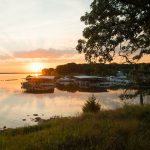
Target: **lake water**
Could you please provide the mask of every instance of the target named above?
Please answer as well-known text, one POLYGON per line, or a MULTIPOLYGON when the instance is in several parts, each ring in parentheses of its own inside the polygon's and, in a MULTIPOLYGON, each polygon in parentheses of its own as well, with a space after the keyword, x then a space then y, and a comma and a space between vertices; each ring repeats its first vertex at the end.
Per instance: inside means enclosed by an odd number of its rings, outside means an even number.
MULTIPOLYGON (((81 113, 82 111, 82 107, 87 99, 93 94, 92 92, 77 92, 73 93, 65 91, 57 90, 59 89, 55 88, 54 93, 40 94, 36 94, 24 93, 24 92, 21 88, 21 83, 23 80, 27 75, 25 74, 0 74, 0 129, 1 129, 5 126, 8 128, 12 128, 31 125, 37 124, 32 120, 36 117, 32 114, 38 114, 38 116, 47 119, 54 116, 75 116, 81 113), (17 80, 9 81, 11 80, 9 79, 19 79, 17 80), (27 119, 25 121, 21 120, 23 119, 27 119)), ((122 94, 126 91, 122 89, 118 89, 116 90, 106 90, 108 91, 94 93, 96 97, 100 102, 102 110, 103 109, 114 109, 119 108, 123 106, 125 102, 130 103, 140 103, 139 100, 139 95, 138 95, 133 99, 131 99, 124 101, 119 98, 120 94, 122 94)), ((146 95, 144 98, 144 103, 149 103, 150 95, 146 95)), ((129 92, 133 92, 135 91, 131 91, 129 92)))

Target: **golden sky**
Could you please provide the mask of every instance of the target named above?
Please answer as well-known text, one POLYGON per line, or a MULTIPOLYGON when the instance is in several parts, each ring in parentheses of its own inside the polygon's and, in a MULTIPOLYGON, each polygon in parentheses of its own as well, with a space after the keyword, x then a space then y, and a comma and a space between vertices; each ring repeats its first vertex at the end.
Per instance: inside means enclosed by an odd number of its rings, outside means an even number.
MULTIPOLYGON (((86 63, 85 59, 83 54, 78 54, 76 50, 63 50, 47 49, 49 50, 41 49, 36 49, 38 50, 26 51, 20 51, 12 53, 10 54, 12 55, 6 55, 2 57, 0 57, 0 61, 1 65, 0 72, 38 72, 42 70, 44 68, 54 68, 58 65, 74 62, 77 63, 86 63)), ((137 63, 145 62, 146 63, 150 62, 150 58, 149 55, 146 55, 139 61, 137 63)), ((114 62, 121 63, 123 62, 122 58, 118 57, 115 57, 114 62)))
POLYGON ((49 50, 41 49, 36 49, 38 50, 28 51, 20 51, 12 53, 10 54, 12 55, 6 55, 2 57, 0 57, 0 61, 1 65, 0 72, 37 72, 41 71, 42 68, 47 68, 54 67, 54 69, 57 65, 74 62, 79 63, 83 63, 85 62, 84 57, 82 54, 78 54, 76 50, 63 50, 47 49, 49 50))
POLYGON ((75 51, 75 47, 78 39, 82 37, 82 31, 84 27, 84 23, 81 23, 80 18, 89 8, 91 0, 58 0, 60 1, 52 0, 0 0, 0 18, 1 22, 0 27, 0 64, 1 62, 0 72, 26 72, 31 71, 35 63, 43 63, 39 66, 50 67, 54 67, 58 64, 75 61, 80 62, 79 57, 75 51))
MULTIPOLYGON (((0 0, 0 21, 1 19, 0 28, 0 72, 34 72, 39 71, 43 68, 55 67, 58 65, 72 62, 79 63, 85 63, 84 57, 83 55, 79 55, 75 49, 78 39, 82 38, 82 32, 85 26, 80 20, 80 18, 85 12, 89 10, 90 6, 91 0, 41 0, 0 0)), ((142 61, 146 62, 150 62, 149 57, 145 57, 142 61)), ((117 57, 114 61, 121 62, 121 60, 117 57)))

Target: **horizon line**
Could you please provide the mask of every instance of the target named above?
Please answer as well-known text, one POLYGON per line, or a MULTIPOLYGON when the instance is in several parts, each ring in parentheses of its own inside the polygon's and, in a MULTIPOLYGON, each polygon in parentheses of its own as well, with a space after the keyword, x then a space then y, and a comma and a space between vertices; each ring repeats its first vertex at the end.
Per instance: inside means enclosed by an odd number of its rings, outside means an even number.
POLYGON ((0 74, 41 74, 41 72, 0 72, 0 74))

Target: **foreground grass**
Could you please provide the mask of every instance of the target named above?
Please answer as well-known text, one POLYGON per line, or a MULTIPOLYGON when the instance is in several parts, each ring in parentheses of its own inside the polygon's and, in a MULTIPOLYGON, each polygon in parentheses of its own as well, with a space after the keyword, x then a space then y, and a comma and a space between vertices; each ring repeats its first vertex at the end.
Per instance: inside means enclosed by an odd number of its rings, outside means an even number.
POLYGON ((146 105, 144 106, 126 106, 122 109, 120 109, 113 111, 103 111, 97 114, 86 114, 78 117, 72 118, 64 118, 51 120, 44 123, 40 125, 36 126, 5 131, 0 134, 0 150, 18 150, 16 149, 24 150, 49 150, 47 149, 54 150, 149 150, 150 148, 150 105, 146 105))

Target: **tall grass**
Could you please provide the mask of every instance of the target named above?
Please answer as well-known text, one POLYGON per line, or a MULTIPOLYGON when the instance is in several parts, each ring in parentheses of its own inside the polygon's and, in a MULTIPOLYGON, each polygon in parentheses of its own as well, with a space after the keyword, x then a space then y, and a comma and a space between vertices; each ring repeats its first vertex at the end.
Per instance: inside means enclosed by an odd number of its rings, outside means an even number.
POLYGON ((47 121, 40 125, 31 127, 21 128, 11 130, 7 130, 0 133, 0 150, 16 150, 20 149, 21 150, 54 150, 149 150, 150 148, 150 105, 146 105, 144 106, 126 106, 123 108, 112 111, 102 111, 98 113, 87 113, 82 115, 78 117, 68 118, 60 118, 52 120, 47 121))

